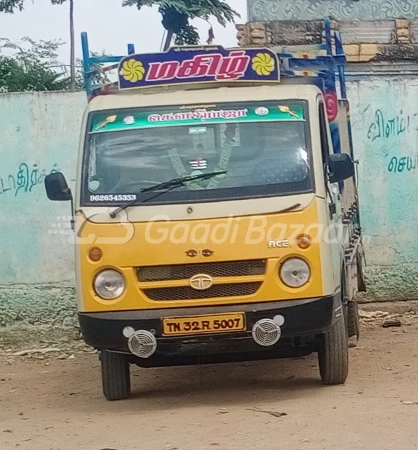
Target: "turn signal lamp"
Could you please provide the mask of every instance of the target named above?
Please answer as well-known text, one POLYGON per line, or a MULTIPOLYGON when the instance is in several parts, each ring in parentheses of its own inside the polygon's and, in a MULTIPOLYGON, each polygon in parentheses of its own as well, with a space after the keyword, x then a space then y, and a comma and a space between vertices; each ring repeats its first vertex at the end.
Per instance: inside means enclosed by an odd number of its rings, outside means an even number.
POLYGON ((102 253, 101 249, 97 248, 93 248, 89 250, 89 255, 88 253, 89 258, 91 261, 96 262, 100 261, 102 257, 102 253))
POLYGON ((297 242, 298 246, 302 249, 308 249, 312 244, 312 238, 308 235, 305 234, 301 235, 297 238, 297 242))

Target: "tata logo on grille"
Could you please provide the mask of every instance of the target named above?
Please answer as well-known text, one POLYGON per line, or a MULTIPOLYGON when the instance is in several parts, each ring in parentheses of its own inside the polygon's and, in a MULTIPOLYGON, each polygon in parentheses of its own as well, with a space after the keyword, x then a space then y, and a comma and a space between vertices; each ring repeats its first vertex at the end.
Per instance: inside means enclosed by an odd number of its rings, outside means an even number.
POLYGON ((211 276, 204 274, 194 275, 190 280, 190 286, 194 289, 203 291, 209 289, 213 284, 213 280, 211 276))

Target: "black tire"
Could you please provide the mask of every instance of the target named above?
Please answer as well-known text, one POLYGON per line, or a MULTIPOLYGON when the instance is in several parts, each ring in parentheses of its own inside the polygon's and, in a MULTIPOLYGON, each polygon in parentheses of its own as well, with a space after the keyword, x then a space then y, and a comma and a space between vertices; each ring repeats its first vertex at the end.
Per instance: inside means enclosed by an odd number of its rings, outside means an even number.
POLYGON ((343 314, 334 324, 329 332, 323 335, 320 344, 318 354, 320 374, 323 382, 326 385, 335 385, 344 384, 348 375, 348 339, 344 316, 343 314))
POLYGON ((103 349, 100 356, 101 364, 102 380, 103 394, 108 401, 112 401, 121 400, 129 398, 131 389, 130 382, 130 370, 128 357, 124 354, 111 352, 103 349))
POLYGON ((348 302, 348 322, 347 326, 348 330, 348 337, 352 337, 356 336, 358 341, 360 334, 360 323, 358 306, 358 302, 356 301, 352 301, 348 302))

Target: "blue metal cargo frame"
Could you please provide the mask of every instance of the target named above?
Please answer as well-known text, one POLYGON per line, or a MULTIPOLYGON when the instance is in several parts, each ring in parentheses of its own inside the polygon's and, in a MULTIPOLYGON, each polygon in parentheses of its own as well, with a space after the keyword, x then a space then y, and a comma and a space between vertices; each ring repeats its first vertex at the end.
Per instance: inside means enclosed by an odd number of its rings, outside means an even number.
MULTIPOLYGON (((98 75, 118 68, 120 61, 127 55, 119 56, 107 56, 95 57, 91 56, 89 47, 88 34, 84 31, 81 35, 82 50, 85 86, 89 99, 102 91, 105 86, 93 86, 93 78, 98 75), (100 67, 106 64, 113 64, 109 66, 100 67), (92 68, 97 65, 98 69, 92 68)), ((128 51, 128 55, 136 53, 134 44, 128 44, 127 47, 128 51)))
MULTIPOLYGON (((334 110, 343 104, 347 111, 349 142, 351 155, 353 158, 353 151, 351 127, 349 116, 349 106, 347 98, 345 67, 347 63, 340 32, 331 30, 331 21, 327 19, 324 23, 324 44, 302 46, 290 46, 288 52, 282 52, 278 53, 281 63, 281 78, 286 79, 298 77, 309 77, 309 82, 319 87, 324 94, 327 108, 334 150, 335 154, 341 152, 340 132, 338 123, 334 120, 339 113, 334 110), (323 53, 313 57, 309 57, 308 51, 323 53), (297 57, 292 51, 304 54, 302 58, 297 57), (339 98, 337 94, 337 83, 339 87, 339 98), (330 108, 335 108, 331 115, 330 108)), ((104 85, 95 85, 93 81, 99 75, 118 68, 120 61, 127 56, 105 56, 95 57, 90 54, 87 32, 81 35, 83 55, 83 64, 85 76, 85 86, 89 101, 95 96, 118 92, 118 83, 112 83, 104 85)), ((135 54, 135 48, 133 44, 127 44, 128 55, 135 54)))
MULTIPOLYGON (((346 85, 344 68, 347 62, 344 52, 340 32, 331 32, 331 22, 325 19, 324 24, 325 43, 312 46, 299 46, 301 51, 305 48, 326 51, 326 55, 313 58, 297 58, 291 53, 278 53, 282 62, 281 75, 284 78, 299 76, 306 76, 302 72, 310 71, 314 71, 318 77, 327 78, 338 79, 340 89, 341 99, 346 100, 346 85), (333 45, 333 37, 336 44, 333 45)), ((94 77, 98 75, 118 68, 118 64, 127 55, 119 56, 107 56, 93 57, 90 53, 87 33, 83 32, 81 35, 83 59, 83 64, 85 76, 85 87, 89 98, 99 94, 115 84, 102 86, 93 84, 94 77)), ((135 49, 134 44, 128 44, 127 48, 128 54, 135 54, 135 49)))

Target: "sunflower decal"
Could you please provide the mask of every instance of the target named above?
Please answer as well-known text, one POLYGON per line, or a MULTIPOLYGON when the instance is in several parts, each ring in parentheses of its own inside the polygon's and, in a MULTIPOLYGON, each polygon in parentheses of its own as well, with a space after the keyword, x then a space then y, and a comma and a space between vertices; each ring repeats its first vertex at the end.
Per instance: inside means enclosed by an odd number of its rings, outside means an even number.
POLYGON ((267 76, 271 74, 275 70, 276 64, 274 58, 270 54, 266 53, 258 53, 252 60, 252 68, 258 75, 263 76, 267 76))
POLYGON ((145 72, 146 72, 144 66, 141 62, 134 59, 131 59, 124 62, 121 70, 120 74, 124 79, 133 83, 140 81, 144 78, 145 72))

